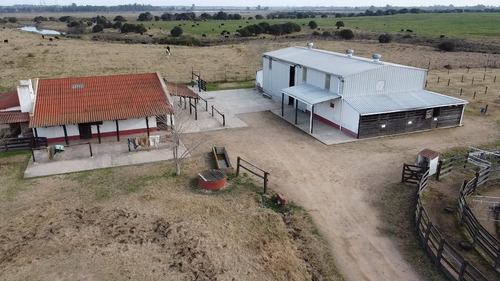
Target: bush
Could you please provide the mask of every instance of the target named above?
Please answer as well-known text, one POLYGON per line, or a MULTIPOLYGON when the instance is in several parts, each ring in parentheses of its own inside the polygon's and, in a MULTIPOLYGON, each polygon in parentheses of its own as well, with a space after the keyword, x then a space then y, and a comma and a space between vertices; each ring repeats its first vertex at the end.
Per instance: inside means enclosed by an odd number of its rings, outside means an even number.
POLYGON ((42 16, 38 16, 34 18, 34 22, 35 22, 39 23, 44 21, 48 21, 48 18, 42 16))
POLYGON ((145 25, 139 24, 135 25, 135 24, 126 23, 122 25, 120 30, 122 34, 123 33, 134 32, 138 33, 145 32, 148 30, 143 26, 145 25))
POLYGON ((352 30, 348 29, 344 29, 339 32, 339 36, 344 39, 349 40, 354 38, 354 34, 352 30))
POLYGON ((100 24, 97 24, 92 28, 93 32, 100 32, 104 30, 104 26, 100 24))
POLYGON ((319 36, 322 34, 320 32, 316 31, 315 31, 311 34, 314 36, 319 36))
POLYGON ((378 37, 379 44, 380 43, 390 43, 393 39, 392 35, 388 34, 383 34, 378 37))
POLYGON ((16 23, 18 21, 16 17, 9 17, 8 21, 11 23, 16 23))
POLYGON ((138 18, 137 20, 140 21, 152 21, 153 19, 153 15, 149 12, 144 12, 146 13, 141 13, 138 18))
POLYGON ((179 37, 173 37, 175 38, 170 37, 166 37, 155 40, 154 41, 155 43, 162 44, 177 45, 196 46, 200 46, 202 42, 198 39, 191 36, 181 36, 179 37))
POLYGON ((170 32, 173 38, 174 37, 178 37, 182 35, 183 33, 183 31, 181 27, 179 26, 175 26, 170 32))
POLYGON ((345 25, 343 21, 337 21, 335 25, 337 28, 338 29, 340 29, 340 27, 344 27, 345 25))
POLYGON ((323 37, 327 37, 331 36, 331 33, 328 31, 324 31, 322 34, 323 37))
POLYGON ((451 41, 446 41, 439 44, 438 47, 440 50, 450 52, 454 52, 455 50, 455 43, 451 41))
POLYGON ((261 14, 257 14, 255 17, 255 19, 260 20, 264 19, 264 18, 261 14))
POLYGON ((121 21, 117 21, 113 24, 113 28, 116 29, 120 29, 122 27, 122 23, 121 21))
POLYGON ((314 29, 318 27, 317 23, 314 21, 310 21, 308 24, 308 25, 310 29, 314 29))
POLYGON ((125 22, 126 20, 123 16, 119 15, 117 15, 113 20, 113 21, 118 22, 125 22))

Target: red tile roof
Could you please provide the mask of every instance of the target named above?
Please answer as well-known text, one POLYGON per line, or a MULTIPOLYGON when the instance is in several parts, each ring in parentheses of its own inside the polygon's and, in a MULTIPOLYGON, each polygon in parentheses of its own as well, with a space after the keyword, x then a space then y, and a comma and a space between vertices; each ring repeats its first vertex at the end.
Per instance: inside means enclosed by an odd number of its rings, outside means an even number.
POLYGON ((161 77, 155 73, 138 74, 92 77, 49 79, 40 79, 38 83, 34 113, 30 121, 30 127, 40 127, 103 121, 170 114, 172 113, 170 105, 161 82, 161 77))
POLYGON ((422 150, 419 154, 420 155, 427 158, 432 159, 434 159, 439 156, 439 154, 438 152, 425 148, 427 149, 422 150))
POLYGON ((0 124, 8 124, 17 123, 28 122, 29 120, 29 113, 24 113, 19 110, 17 111, 0 111, 0 124))
POLYGON ((0 110, 18 106, 20 106, 19 97, 18 99, 17 91, 12 91, 10 92, 0 93, 0 110))
POLYGON ((179 84, 171 82, 166 82, 166 87, 168 92, 173 95, 180 96, 188 98, 192 98, 199 99, 200 97, 199 95, 194 92, 185 85, 183 84, 179 84))

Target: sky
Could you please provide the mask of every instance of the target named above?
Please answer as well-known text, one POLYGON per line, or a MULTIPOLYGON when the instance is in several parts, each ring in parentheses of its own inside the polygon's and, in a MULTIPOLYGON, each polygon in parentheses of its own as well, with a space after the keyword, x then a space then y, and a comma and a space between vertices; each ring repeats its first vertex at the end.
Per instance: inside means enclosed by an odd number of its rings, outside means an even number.
POLYGON ((9 6, 15 4, 23 4, 38 5, 42 4, 49 5, 71 5, 73 2, 79 6, 88 5, 99 5, 110 6, 128 4, 150 4, 154 6, 167 6, 172 5, 179 6, 183 5, 188 6, 195 4, 195 6, 232 6, 255 7, 260 4, 263 7, 270 6, 347 6, 351 7, 362 6, 368 6, 373 5, 378 7, 387 5, 396 6, 403 6, 407 7, 443 5, 447 6, 451 4, 455 6, 470 6, 481 5, 498 7, 500 4, 500 0, 421 0, 417 1, 413 0, 359 0, 343 1, 321 0, 310 1, 298 0, 203 0, 176 0, 172 1, 164 0, 108 0, 104 1, 100 0, 0 0, 0 6, 9 6))

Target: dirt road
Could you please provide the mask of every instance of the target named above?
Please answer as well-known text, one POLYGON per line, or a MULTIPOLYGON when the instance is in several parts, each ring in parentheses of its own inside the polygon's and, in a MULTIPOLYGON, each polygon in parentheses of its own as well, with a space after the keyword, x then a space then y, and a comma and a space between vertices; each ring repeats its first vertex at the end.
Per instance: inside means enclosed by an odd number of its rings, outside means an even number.
POLYGON ((475 145, 492 141, 500 136, 496 122, 483 122, 482 117, 467 117, 462 127, 385 138, 365 140, 333 146, 324 145, 269 112, 238 115, 250 127, 238 129, 210 132, 207 136, 205 151, 214 145, 226 147, 233 162, 239 156, 262 167, 270 172, 270 185, 273 189, 282 193, 289 199, 306 208, 323 234, 328 240, 339 268, 347 280, 421 280, 417 274, 403 258, 392 241, 378 230, 384 215, 378 212, 373 203, 378 197, 377 191, 388 184, 400 181, 402 162, 413 163, 418 153, 425 148, 441 151, 454 146, 475 145))

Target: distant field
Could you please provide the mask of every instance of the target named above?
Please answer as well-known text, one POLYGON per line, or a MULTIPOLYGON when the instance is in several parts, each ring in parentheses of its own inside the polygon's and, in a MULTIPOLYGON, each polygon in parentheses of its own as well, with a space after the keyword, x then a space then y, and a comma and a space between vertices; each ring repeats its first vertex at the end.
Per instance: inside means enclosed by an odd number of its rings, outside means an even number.
POLYGON ((272 24, 290 21, 299 24, 304 30, 308 30, 308 24, 312 19, 317 23, 319 28, 327 29, 325 28, 336 29, 335 22, 342 20, 345 24, 344 28, 395 33, 400 32, 401 29, 410 29, 416 34, 428 36, 437 36, 444 35, 451 37, 469 39, 500 39, 500 13, 465 13, 463 14, 405 14, 389 16, 367 17, 333 18, 298 19, 252 20, 231 20, 225 21, 215 20, 195 22, 178 21, 168 22, 142 22, 146 27, 154 29, 165 29, 169 30, 175 26, 180 25, 185 33, 189 34, 200 35, 218 34, 224 30, 231 32, 235 32, 240 26, 244 27, 251 24, 257 24, 264 21, 272 24))

